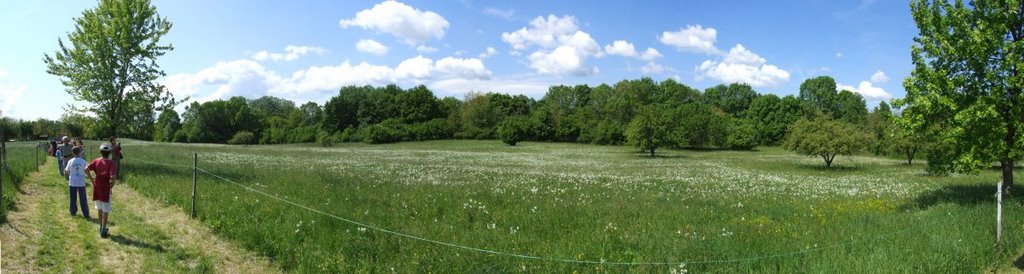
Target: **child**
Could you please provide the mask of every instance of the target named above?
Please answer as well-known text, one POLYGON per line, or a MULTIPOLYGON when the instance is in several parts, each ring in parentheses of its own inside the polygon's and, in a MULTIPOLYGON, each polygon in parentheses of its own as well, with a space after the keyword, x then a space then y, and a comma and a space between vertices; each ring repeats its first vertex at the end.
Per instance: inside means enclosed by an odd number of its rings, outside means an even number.
POLYGON ((63 160, 60 149, 56 149, 54 155, 57 161, 57 168, 59 173, 63 178, 65 175, 64 170, 63 166, 64 168, 66 166, 63 160))
POLYGON ((104 143, 100 145, 100 150, 102 157, 94 160, 87 166, 86 170, 95 173, 95 178, 93 182, 94 189, 93 194, 93 198, 96 208, 99 212, 100 224, 100 234, 101 238, 105 238, 109 235, 107 227, 109 213, 112 209, 110 197, 111 195, 111 188, 117 183, 116 168, 113 162, 109 158, 111 153, 112 147, 109 143, 104 143))
MULTIPOLYGON (((75 156, 67 165, 63 171, 68 174, 69 182, 70 212, 71 216, 75 216, 78 210, 78 206, 76 203, 76 195, 82 208, 83 216, 88 219, 89 215, 88 204, 86 198, 86 175, 85 170, 87 163, 80 156, 82 153, 82 147, 75 147, 72 151, 75 156)), ((90 181, 93 179, 89 176, 90 181)))

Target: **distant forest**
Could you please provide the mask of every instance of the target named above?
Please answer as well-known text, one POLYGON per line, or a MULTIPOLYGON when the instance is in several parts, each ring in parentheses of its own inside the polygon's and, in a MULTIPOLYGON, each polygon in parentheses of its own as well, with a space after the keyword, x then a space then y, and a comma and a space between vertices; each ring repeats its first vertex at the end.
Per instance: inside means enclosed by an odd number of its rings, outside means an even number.
MULTIPOLYGON (((854 125, 865 132, 882 137, 883 124, 893 112, 885 101, 869 113, 864 99, 858 94, 848 91, 837 91, 835 81, 826 75, 806 80, 800 87, 799 96, 780 97, 773 94, 760 94, 747 84, 719 85, 700 91, 670 79, 658 82, 648 78, 621 81, 611 85, 551 86, 543 98, 537 100, 521 95, 470 92, 461 98, 448 97, 438 98, 424 85, 403 89, 397 85, 344 87, 322 106, 312 102, 297 106, 294 102, 268 95, 254 100, 241 97, 188 104, 181 115, 172 109, 137 114, 126 126, 122 137, 165 142, 247 144, 320 143, 326 145, 342 142, 384 143, 441 139, 493 139, 511 134, 520 141, 573 142, 595 144, 625 144, 627 127, 642 111, 668 120, 675 130, 669 134, 674 148, 747 148, 759 145, 780 145, 788 135, 790 126, 802 118, 826 118, 854 125)), ((102 122, 81 114, 67 113, 59 120, 16 121, 8 119, 1 121, 9 139, 37 139, 41 136, 69 135, 90 138, 105 138, 102 122)))

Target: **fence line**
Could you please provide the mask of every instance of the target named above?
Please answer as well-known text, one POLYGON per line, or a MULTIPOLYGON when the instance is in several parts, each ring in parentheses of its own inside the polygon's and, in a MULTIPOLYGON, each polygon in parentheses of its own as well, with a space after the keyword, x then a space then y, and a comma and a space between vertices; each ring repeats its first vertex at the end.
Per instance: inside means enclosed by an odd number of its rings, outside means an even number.
MULTIPOLYGON (((454 248, 496 255, 526 259, 567 263, 584 264, 618 265, 623 266, 654 265, 706 264, 747 262, 775 258, 792 256, 882 239, 898 234, 921 228, 920 224, 890 233, 843 241, 827 245, 787 252, 777 253, 768 255, 723 259, 667 262, 637 262, 582 260, 547 257, 492 250, 445 242, 408 234, 379 227, 346 218, 313 208, 273 195, 264 192, 197 167, 198 171, 253 192, 279 201, 294 206, 341 221, 392 235, 454 248)), ((172 167, 192 169, 192 166, 178 165, 147 161, 134 158, 133 159, 141 162, 172 167)), ((1016 197, 1005 201, 1024 199, 1024 197, 1016 197)))

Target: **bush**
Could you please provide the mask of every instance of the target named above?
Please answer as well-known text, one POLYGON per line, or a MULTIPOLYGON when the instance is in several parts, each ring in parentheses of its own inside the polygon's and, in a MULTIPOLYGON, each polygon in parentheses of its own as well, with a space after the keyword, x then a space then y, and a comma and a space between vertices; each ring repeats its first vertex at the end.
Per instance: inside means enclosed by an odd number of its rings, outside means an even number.
POLYGON ((757 132, 751 124, 744 119, 733 119, 728 131, 728 135, 725 144, 727 148, 735 150, 748 150, 752 149, 758 145, 757 138, 757 132))
POLYGON ((228 144, 239 145, 244 144, 246 145, 255 143, 256 139, 254 134, 250 132, 246 131, 239 131, 229 140, 227 142, 228 144))
POLYGON ((321 131, 317 133, 317 135, 316 142, 321 145, 325 147, 330 147, 334 145, 334 136, 330 134, 329 134, 325 131, 321 131))
POLYGON ((497 134, 500 140, 511 146, 515 146, 518 142, 527 140, 530 136, 532 125, 531 120, 525 117, 519 116, 515 116, 513 117, 509 117, 500 122, 496 128, 497 134))

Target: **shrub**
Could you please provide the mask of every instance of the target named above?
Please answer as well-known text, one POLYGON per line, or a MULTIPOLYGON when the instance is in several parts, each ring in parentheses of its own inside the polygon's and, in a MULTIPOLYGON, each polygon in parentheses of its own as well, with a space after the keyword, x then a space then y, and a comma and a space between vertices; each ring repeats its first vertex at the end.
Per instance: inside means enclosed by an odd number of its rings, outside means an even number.
POLYGON ((757 132, 751 124, 744 119, 733 119, 728 131, 728 135, 725 144, 726 148, 737 150, 748 150, 752 149, 758 145, 757 138, 757 132))
POLYGON ((525 117, 519 116, 513 116, 505 119, 499 123, 496 129, 499 139, 503 142, 511 146, 515 146, 518 142, 526 140, 530 135, 530 131, 532 127, 531 120, 525 117))
POLYGON ((244 144, 246 145, 255 143, 256 139, 254 134, 250 132, 246 131, 238 131, 232 138, 227 141, 228 144, 239 145, 244 144))

